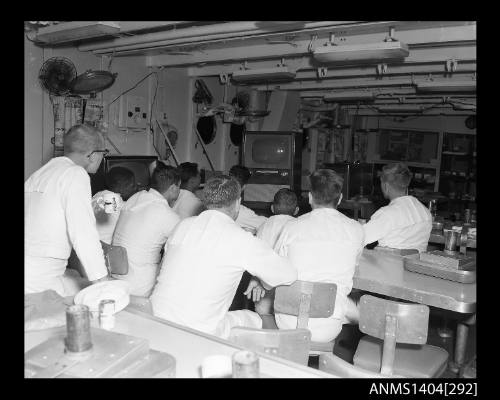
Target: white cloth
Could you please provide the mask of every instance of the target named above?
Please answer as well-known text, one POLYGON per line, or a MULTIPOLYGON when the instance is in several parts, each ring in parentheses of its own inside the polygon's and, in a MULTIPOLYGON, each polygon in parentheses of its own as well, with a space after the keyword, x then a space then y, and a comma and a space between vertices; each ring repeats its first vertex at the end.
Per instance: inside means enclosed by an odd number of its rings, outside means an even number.
POLYGON ((108 275, 91 204, 90 178, 87 172, 67 157, 58 157, 52 159, 29 177, 25 183, 25 293, 32 293, 52 289, 62 296, 66 296, 61 282, 67 263, 73 247, 90 281, 96 280, 108 275))
POLYGON ((113 280, 106 281, 100 282, 89 286, 77 293, 74 299, 74 303, 85 305, 89 307, 90 312, 99 312, 99 303, 103 300, 114 300, 115 304, 113 314, 122 310, 130 303, 130 295, 129 297, 130 287, 128 282, 113 280))
POLYGON ((255 212, 242 204, 240 206, 239 213, 237 217, 236 222, 240 227, 253 230, 253 231, 257 231, 262 224, 267 220, 267 217, 257 215, 255 212))
MULTIPOLYGON (((338 335, 347 310, 348 295, 352 288, 355 266, 363 248, 363 230, 361 224, 334 209, 328 208, 318 208, 291 221, 286 224, 276 245, 276 249, 280 255, 288 257, 298 272, 298 280, 317 282, 335 283, 337 287, 336 303, 333 315, 328 318, 310 318, 308 327, 311 331, 313 341, 327 342, 332 340, 338 335)), ((279 329, 296 329, 297 317, 276 313, 276 321, 279 329)))
POLYGON ((172 208, 178 214, 181 219, 184 219, 193 216, 197 216, 202 212, 204 208, 203 204, 199 198, 190 191, 184 189, 180 189, 178 197, 172 208))
POLYGON ((113 275, 116 279, 127 280, 131 286, 131 295, 148 297, 155 283, 160 261, 160 253, 169 236, 180 220, 179 216, 171 209, 166 199, 155 189, 150 189, 149 191, 143 190, 130 197, 123 207, 113 236, 112 244, 126 247, 129 266, 128 275, 113 275))
POLYGON ((419 200, 412 196, 402 196, 391 201, 389 205, 382 207, 372 215, 370 221, 363 226, 365 234, 365 245, 378 241, 378 246, 389 247, 399 249, 417 249, 421 252, 426 251, 432 227, 432 217, 429 210, 419 200))
POLYGON ((259 238, 263 240, 271 246, 274 249, 277 241, 286 223, 294 219, 294 217, 289 215, 283 214, 278 215, 274 215, 268 218, 259 228, 256 235, 259 238))
POLYGON ((121 209, 123 205, 123 201, 120 194, 112 192, 108 190, 104 190, 95 194, 92 198, 92 206, 96 220, 97 230, 99 234, 100 240, 107 244, 111 244, 112 239, 113 235, 120 213, 121 209), (107 194, 112 194, 116 196, 119 200, 117 203, 117 211, 113 213, 106 213, 103 207, 97 203, 103 196, 107 194))
POLYGON ((181 222, 167 242, 165 254, 156 285, 150 298, 152 304, 154 315, 210 334, 223 334, 227 329, 219 326, 225 318, 243 274, 245 270, 261 279, 269 285, 274 286, 293 283, 297 277, 296 271, 287 259, 277 255, 266 243, 240 228, 228 215, 216 210, 206 210, 196 217, 186 219, 181 222))

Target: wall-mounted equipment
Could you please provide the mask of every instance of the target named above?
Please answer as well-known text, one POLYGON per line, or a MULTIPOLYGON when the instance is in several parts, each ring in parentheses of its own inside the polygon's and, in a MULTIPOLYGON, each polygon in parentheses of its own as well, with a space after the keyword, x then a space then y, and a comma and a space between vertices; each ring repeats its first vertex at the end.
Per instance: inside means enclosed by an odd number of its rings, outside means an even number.
POLYGON ((272 201, 276 192, 282 188, 289 188, 295 191, 300 197, 301 173, 301 164, 302 132, 265 131, 248 131, 244 133, 242 157, 243 165, 250 169, 251 175, 250 179, 243 194, 243 200, 248 206, 263 209, 267 209, 272 201))
POLYGON ((373 92, 353 91, 344 91, 342 92, 338 92, 326 94, 323 98, 323 101, 328 102, 346 102, 367 101, 372 101, 376 98, 373 92))
POLYGON ((36 41, 50 44, 54 44, 67 42, 110 35, 118 33, 120 31, 120 27, 116 22, 110 21, 74 21, 70 22, 65 22, 39 29, 35 39, 36 41))
POLYGON ((358 62, 370 62, 382 60, 399 60, 403 59, 409 55, 408 46, 400 41, 386 41, 386 42, 346 45, 329 45, 318 47, 314 50, 313 55, 314 59, 322 63, 335 63, 358 62))
POLYGON ((147 124, 148 118, 148 113, 146 101, 145 97, 138 96, 134 96, 130 95, 121 99, 120 118, 120 126, 122 127, 136 129, 145 129, 147 124))
POLYGON ((268 82, 288 82, 293 80, 297 73, 286 66, 281 66, 279 67, 259 69, 249 69, 241 70, 233 72, 231 77, 233 82, 237 83, 246 84, 268 82))
POLYGON ((431 80, 423 82, 416 83, 417 92, 422 93, 442 93, 455 92, 453 93, 462 92, 476 92, 476 80, 470 80, 465 81, 449 80, 448 81, 442 80, 431 80))

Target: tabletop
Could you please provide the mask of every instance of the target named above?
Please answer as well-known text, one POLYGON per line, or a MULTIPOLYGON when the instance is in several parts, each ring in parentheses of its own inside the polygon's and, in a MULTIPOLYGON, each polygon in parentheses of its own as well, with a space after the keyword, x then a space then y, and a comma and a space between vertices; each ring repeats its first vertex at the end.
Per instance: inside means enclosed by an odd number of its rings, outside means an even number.
MULTIPOLYGON (((229 356, 244 348, 225 340, 164 320, 131 308, 127 308, 116 314, 116 325, 111 331, 147 339, 151 349, 168 353, 176 358, 176 378, 201 378, 200 366, 204 358, 211 355, 224 355, 229 356)), ((289 378, 318 378, 322 377, 335 378, 335 376, 287 360, 259 352, 260 371, 264 377, 289 378)), ((65 329, 67 329, 64 327, 37 331, 25 331, 25 352, 65 329)), ((96 321, 92 320, 92 325, 95 326, 96 321)))
POLYGON ((408 271, 404 269, 402 256, 364 249, 354 274, 353 283, 354 288, 414 302, 461 313, 474 313, 476 308, 476 283, 465 284, 408 271))

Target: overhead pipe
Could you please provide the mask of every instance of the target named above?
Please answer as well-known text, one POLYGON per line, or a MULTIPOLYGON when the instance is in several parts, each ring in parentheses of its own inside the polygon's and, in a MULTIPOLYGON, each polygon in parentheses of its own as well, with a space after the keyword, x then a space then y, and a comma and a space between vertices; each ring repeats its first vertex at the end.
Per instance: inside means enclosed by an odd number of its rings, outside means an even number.
MULTIPOLYGON (((96 51, 105 49, 126 50, 143 47, 156 47, 171 44, 171 40, 178 39, 184 39, 198 37, 203 37, 222 34, 236 36, 242 36, 250 34, 272 34, 271 27, 262 30, 258 25, 259 21, 243 21, 241 22, 232 22, 221 24, 217 24, 199 27, 195 27, 141 35, 140 37, 120 38, 111 40, 104 43, 82 45, 77 48, 82 51, 96 51)), ((322 21, 318 22, 306 23, 301 29, 294 29, 294 31, 301 31, 309 29, 314 29, 332 26, 332 28, 350 24, 361 23, 364 21, 322 21)), ((276 32, 282 31, 287 32, 285 26, 279 25, 275 29, 276 32)))

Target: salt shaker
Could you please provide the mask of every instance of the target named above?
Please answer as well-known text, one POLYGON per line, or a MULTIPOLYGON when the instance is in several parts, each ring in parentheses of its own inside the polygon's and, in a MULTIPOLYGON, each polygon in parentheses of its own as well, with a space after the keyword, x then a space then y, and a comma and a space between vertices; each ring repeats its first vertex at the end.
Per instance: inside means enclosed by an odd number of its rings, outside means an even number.
POLYGON ((115 324, 115 318, 114 314, 115 312, 115 300, 104 299, 99 304, 99 324, 102 329, 109 330, 113 328, 115 324))

